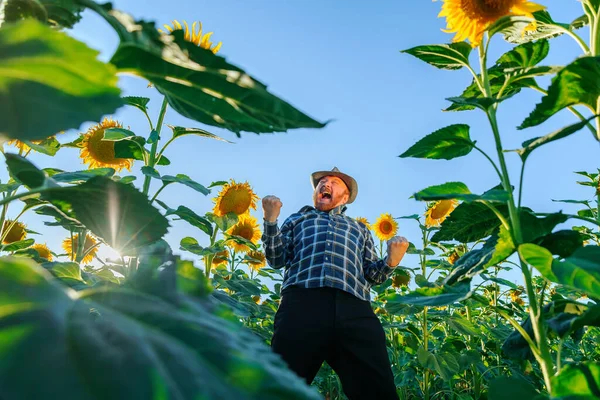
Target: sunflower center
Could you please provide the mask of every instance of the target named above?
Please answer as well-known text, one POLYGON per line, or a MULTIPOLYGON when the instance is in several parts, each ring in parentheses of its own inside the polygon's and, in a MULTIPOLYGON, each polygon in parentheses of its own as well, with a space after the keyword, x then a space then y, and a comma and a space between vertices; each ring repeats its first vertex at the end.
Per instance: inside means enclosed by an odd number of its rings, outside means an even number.
POLYGON ((452 201, 450 200, 443 200, 432 209, 431 214, 431 218, 435 219, 439 219, 445 216, 450 210, 452 206, 452 201))
POLYGON ((231 188, 222 198, 219 206, 220 210, 224 215, 230 212, 233 212, 239 215, 243 214, 247 211, 251 204, 252 199, 251 195, 247 189, 241 188, 231 188))
POLYGON ((104 136, 104 129, 98 129, 90 138, 87 147, 89 152, 94 159, 108 164, 114 163, 116 162, 114 146, 115 146, 115 142, 102 140, 104 136))
POLYGON ((461 7, 466 15, 474 19, 496 19, 508 14, 518 0, 462 0, 461 7))
POLYGON ((250 226, 241 226, 236 230, 235 234, 242 237, 247 240, 251 240, 253 236, 254 232, 253 228, 250 226))
POLYGON ((380 228, 380 231, 384 234, 389 234, 393 231, 393 227, 390 221, 382 221, 379 228, 380 228))

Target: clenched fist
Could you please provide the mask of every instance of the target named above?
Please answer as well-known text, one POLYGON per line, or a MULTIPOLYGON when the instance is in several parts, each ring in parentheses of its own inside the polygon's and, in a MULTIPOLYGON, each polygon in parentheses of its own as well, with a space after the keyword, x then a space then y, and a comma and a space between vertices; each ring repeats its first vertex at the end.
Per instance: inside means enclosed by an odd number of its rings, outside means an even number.
POLYGON ((262 203, 264 215, 264 219, 269 222, 275 222, 279 216, 281 210, 282 204, 281 200, 275 196, 269 195, 262 198, 262 203))
POLYGON ((404 237, 400 236, 395 236, 387 242, 387 265, 391 267, 396 267, 401 261, 408 248, 409 244, 408 240, 404 237))

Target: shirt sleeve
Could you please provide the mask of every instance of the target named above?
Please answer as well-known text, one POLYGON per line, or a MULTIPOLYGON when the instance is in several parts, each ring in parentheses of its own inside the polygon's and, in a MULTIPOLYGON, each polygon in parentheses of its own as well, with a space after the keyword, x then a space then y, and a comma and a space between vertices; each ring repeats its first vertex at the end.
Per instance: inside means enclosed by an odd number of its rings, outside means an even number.
POLYGON ((287 265, 293 257, 292 236, 292 231, 293 225, 292 221, 289 217, 283 224, 280 230, 277 224, 277 221, 271 223, 265 220, 263 234, 261 239, 262 241, 267 261, 270 266, 275 269, 279 269, 287 265))
POLYGON ((364 275, 366 280, 373 284, 383 284, 391 275, 395 268, 388 266, 385 259, 379 259, 376 254, 374 243, 371 233, 367 231, 366 236, 363 266, 364 275))

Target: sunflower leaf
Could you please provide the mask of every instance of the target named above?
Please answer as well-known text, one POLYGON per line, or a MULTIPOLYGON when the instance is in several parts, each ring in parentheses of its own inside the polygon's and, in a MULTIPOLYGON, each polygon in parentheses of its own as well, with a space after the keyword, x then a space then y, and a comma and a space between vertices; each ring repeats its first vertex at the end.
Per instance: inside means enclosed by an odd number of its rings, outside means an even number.
POLYGON ((6 245, 2 245, 0 249, 0 251, 8 252, 12 252, 20 250, 27 248, 31 246, 35 243, 35 239, 25 239, 23 240, 17 241, 6 245))
POLYGON ((57 186, 55 182, 50 178, 47 178, 44 172, 33 165, 30 161, 23 157, 16 154, 8 153, 4 153, 9 174, 16 181, 20 182, 31 189, 39 189, 43 187, 57 186))
POLYGON ((592 110, 596 110, 597 100, 600 95, 600 80, 596 77, 600 76, 600 57, 583 57, 576 60, 562 69, 552 81, 547 94, 528 117, 526 118, 518 129, 522 129, 539 125, 561 110, 568 107, 576 105, 582 105, 586 106, 592 110))
POLYGON ((406 295, 391 294, 385 297, 386 301, 386 306, 397 304, 408 304, 422 306, 442 306, 452 304, 469 298, 474 293, 470 289, 470 282, 461 282, 453 286, 431 287, 423 287, 415 290, 406 295))
POLYGON ((600 297, 600 246, 587 246, 578 248, 573 254, 564 260, 555 259, 550 251, 540 246, 533 244, 527 243, 519 246, 519 254, 523 260, 537 269, 543 276, 549 280, 584 292, 591 296, 600 297))
POLYGON ((469 56, 473 48, 467 42, 459 42, 450 44, 417 46, 410 49, 404 50, 401 52, 409 54, 429 64, 441 69, 457 70, 469 65, 469 56))
POLYGON ((512 20, 512 25, 501 31, 504 35, 505 40, 511 43, 521 44, 538 40, 547 39, 559 36, 568 31, 572 31, 581 27, 579 22, 572 24, 555 22, 547 11, 537 11, 533 13, 535 20, 535 29, 531 29, 533 20, 531 18, 520 16, 507 17, 512 20))
POLYGON ((48 17, 46 10, 40 2, 39 0, 5 0, 1 5, 3 9, 0 15, 0 26, 1 26, 7 23, 16 22, 28 18, 34 18, 41 22, 46 22, 48 17))
POLYGON ((106 287, 77 294, 55 283, 49 273, 33 263, 15 259, 4 259, 0 264, 0 307, 13 312, 0 314, 4 345, 0 347, 0 360, 11 360, 11 368, 3 369, 2 392, 14 394, 14 398, 43 398, 50 393, 57 398, 87 399, 92 392, 97 398, 112 399, 126 397, 132 399, 264 399, 266 393, 292 400, 311 400, 320 398, 319 394, 286 368, 285 364, 254 334, 237 323, 222 319, 210 300, 178 294, 176 305, 157 296, 128 288, 106 287), (35 385, 24 385, 22 375, 25 369, 37 377, 35 385), (45 368, 36 360, 43 359, 51 365, 60 365, 60 368, 45 368), (92 381, 80 377, 93 375, 98 371, 105 371, 92 381))
POLYGON ((238 216, 234 212, 230 212, 223 216, 218 216, 212 213, 206 213, 207 218, 216 224, 219 229, 223 232, 225 232, 235 225, 239 220, 238 216))
POLYGON ((169 224, 167 220, 157 209, 150 205, 148 198, 132 186, 114 181, 106 177, 98 176, 92 178, 80 185, 62 188, 54 188, 44 191, 41 195, 42 199, 50 202, 56 207, 63 212, 71 213, 95 235, 101 238, 114 249, 125 255, 136 254, 137 249, 152 243, 162 238, 167 232, 169 224))
POLYGON ((112 177, 116 171, 112 168, 95 168, 89 170, 70 172, 60 172, 52 175, 52 179, 57 182, 66 183, 82 183, 96 176, 112 177))
POLYGON ((167 126, 172 129, 173 133, 173 138, 177 138, 182 136, 191 135, 195 135, 203 137, 217 140, 229 143, 234 143, 219 136, 202 129, 198 128, 186 128, 178 126, 168 125, 167 126))
POLYGON ((144 112, 148 110, 147 104, 150 102, 150 98, 145 97, 129 96, 125 96, 127 97, 122 97, 122 98, 126 105, 129 105, 137 108, 144 112))
POLYGON ((34 143, 30 141, 24 141, 25 144, 35 151, 46 155, 53 156, 57 153, 61 146, 57 139, 53 136, 43 140, 39 143, 34 143))
POLYGON ((411 157, 415 158, 444 159, 448 160, 470 154, 476 143, 472 141, 469 134, 470 126, 463 124, 457 124, 445 127, 434 132, 424 137, 398 157, 404 158, 411 157))
POLYGON ((166 213, 166 216, 175 215, 187 222, 193 226, 197 227, 209 236, 212 236, 213 232, 213 228, 211 223, 208 219, 197 214, 190 209, 184 206, 179 206, 176 210, 169 208, 166 213))
POLYGON ((160 178, 164 183, 179 183, 189 187, 205 195, 209 195, 211 191, 202 185, 193 180, 185 174, 178 174, 175 176, 165 175, 160 178))
POLYGON ((96 59, 98 53, 80 42, 33 19, 29 19, 5 26, 0 31, 0 99, 0 131, 10 139, 29 140, 45 139, 60 131, 78 127, 85 121, 94 121, 100 119, 102 115, 114 112, 122 103, 117 85, 116 69, 112 66, 101 62, 96 59), (35 110, 35 112, 18 112, 14 110, 35 110))
POLYGON ((108 141, 134 140, 133 138, 137 138, 135 140, 139 140, 134 132, 127 129, 115 127, 116 128, 109 128, 104 130, 103 140, 108 141))
POLYGON ((457 108, 464 107, 475 107, 480 109, 486 111, 494 105, 494 104, 499 103, 515 95, 517 93, 515 92, 507 95, 499 99, 498 98, 480 97, 471 97, 467 98, 463 97, 452 97, 445 99, 453 103, 457 108))
POLYGON ((429 201, 454 199, 469 202, 482 201, 506 203, 508 200, 508 194, 505 190, 495 189, 491 190, 481 195, 472 194, 465 184, 461 182, 449 182, 444 184, 432 186, 422 190, 414 194, 414 199, 421 201, 429 201))
POLYGON ((203 247, 199 245, 198 241, 194 238, 190 237, 184 237, 180 242, 180 250, 188 251, 194 254, 201 256, 205 256, 218 253, 226 249, 222 246, 216 246, 203 248, 203 247))
POLYGON ((523 379, 512 377, 500 377, 490 381, 489 392, 489 400, 503 400, 507 399, 518 400, 538 400, 547 399, 547 397, 540 396, 533 385, 529 382, 523 379))
POLYGON ((580 363, 567 365, 556 375, 552 377, 552 398, 562 400, 577 399, 581 400, 592 399, 596 399, 600 397, 600 363, 592 361, 585 361, 580 363))
POLYGON ((208 125, 215 126, 230 130, 239 136, 242 131, 259 133, 278 132, 296 128, 323 128, 326 124, 317 121, 270 93, 265 85, 252 78, 241 69, 226 62, 224 58, 185 40, 183 30, 176 30, 169 35, 159 33, 153 23, 135 20, 129 15, 113 9, 110 4, 93 7, 117 32, 120 39, 120 43, 110 62, 120 71, 130 73, 147 79, 165 96, 170 105, 181 115, 208 125))

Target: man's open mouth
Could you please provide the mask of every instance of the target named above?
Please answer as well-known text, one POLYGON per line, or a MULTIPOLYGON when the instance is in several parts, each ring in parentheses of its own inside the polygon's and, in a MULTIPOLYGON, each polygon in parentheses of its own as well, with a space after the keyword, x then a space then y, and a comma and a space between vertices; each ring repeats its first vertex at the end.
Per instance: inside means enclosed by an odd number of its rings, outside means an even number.
POLYGON ((324 199, 326 199, 331 200, 332 196, 331 193, 326 192, 322 192, 321 194, 321 198, 324 199))

